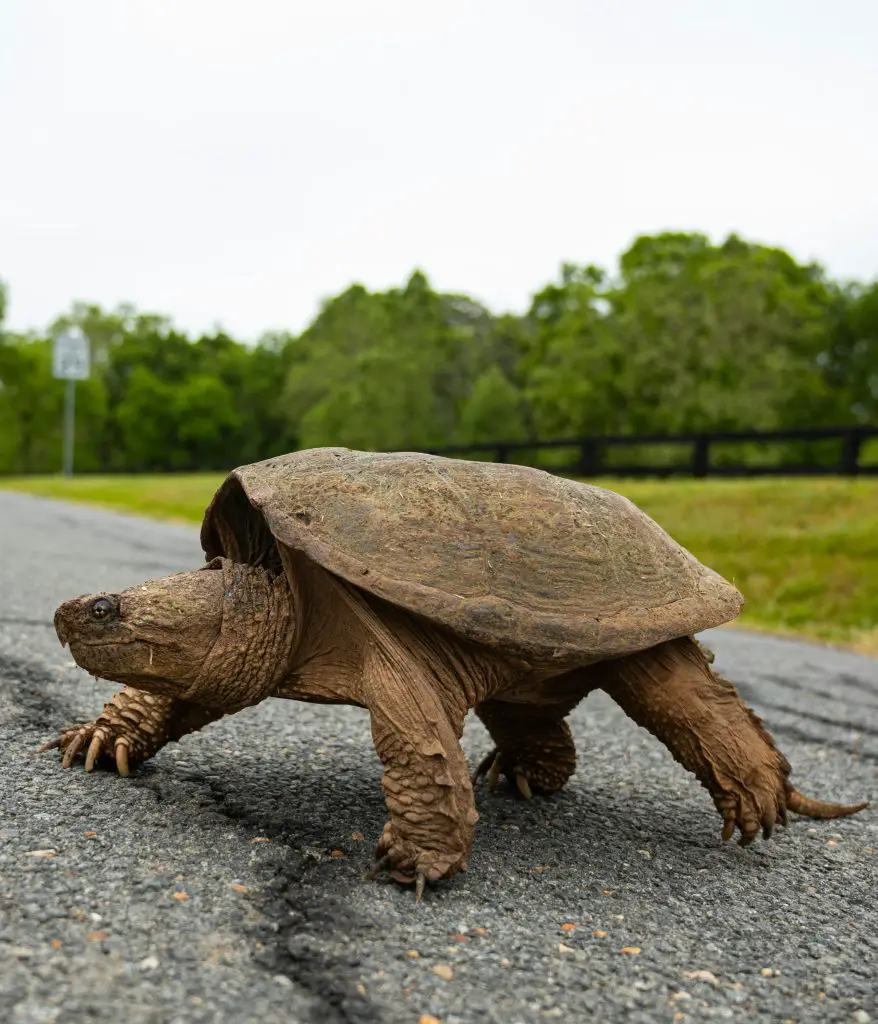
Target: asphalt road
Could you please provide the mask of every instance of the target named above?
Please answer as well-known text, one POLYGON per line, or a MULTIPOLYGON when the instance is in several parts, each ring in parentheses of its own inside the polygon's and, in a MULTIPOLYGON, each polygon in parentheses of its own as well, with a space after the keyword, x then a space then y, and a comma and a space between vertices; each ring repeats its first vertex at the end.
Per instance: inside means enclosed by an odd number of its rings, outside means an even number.
MULTIPOLYGON (((556 798, 523 803, 503 789, 482 796, 471 869, 414 904, 411 890, 363 879, 386 814, 365 711, 269 700, 166 749, 127 780, 108 772, 62 771, 57 752, 34 753, 60 727, 94 717, 114 688, 77 670, 50 628, 53 610, 62 599, 192 567, 201 561, 196 531, 0 492, 0 1020, 12 1022, 330 1022, 414 1024, 428 1014, 447 1024, 467 1022, 622 1021, 878 1022, 878 816, 872 808, 852 819, 822 824, 796 818, 769 843, 742 849, 719 840, 720 822, 707 795, 657 743, 598 693, 573 715, 581 766, 566 790, 556 798)), ((705 636, 717 652, 719 665, 763 714, 792 762, 798 787, 813 795, 847 802, 878 797, 878 660, 723 629, 705 636)), ((481 724, 469 722, 463 742, 473 764, 487 747, 481 724)))

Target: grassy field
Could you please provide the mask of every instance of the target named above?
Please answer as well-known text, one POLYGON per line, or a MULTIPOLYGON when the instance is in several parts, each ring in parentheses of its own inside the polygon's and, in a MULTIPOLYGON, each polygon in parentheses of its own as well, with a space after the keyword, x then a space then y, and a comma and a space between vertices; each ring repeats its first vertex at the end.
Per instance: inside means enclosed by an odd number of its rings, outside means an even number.
MULTIPOLYGON (((878 655, 878 479, 854 480, 828 478, 724 481, 656 481, 600 480, 601 484, 628 496, 698 557, 741 588, 748 603, 738 622, 749 627, 842 645, 878 655)), ((0 479, 0 487, 46 496, 74 500, 164 519, 198 523, 221 477, 213 474, 113 477, 0 479)))

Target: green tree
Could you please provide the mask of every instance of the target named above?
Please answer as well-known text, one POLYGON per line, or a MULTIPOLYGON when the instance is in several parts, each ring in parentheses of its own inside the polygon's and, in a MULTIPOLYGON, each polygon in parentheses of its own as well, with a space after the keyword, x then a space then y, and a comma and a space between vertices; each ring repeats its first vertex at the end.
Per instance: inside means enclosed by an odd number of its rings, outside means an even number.
POLYGON ((284 406, 301 445, 339 444, 365 448, 434 447, 448 443, 454 432, 461 406, 471 389, 473 358, 489 325, 484 309, 460 296, 443 296, 432 291, 424 275, 416 271, 403 288, 372 294, 357 284, 324 305, 316 319, 293 346, 284 406))
POLYGON ((622 376, 625 355, 606 317, 605 275, 598 267, 566 264, 562 267, 559 281, 548 285, 534 296, 527 317, 527 350, 519 365, 536 435, 543 439, 589 434, 612 433, 624 430, 630 417, 622 376))
MULTIPOLYGON (((0 472, 60 472, 62 462, 64 383, 52 376, 52 346, 50 340, 36 336, 7 333, 0 338, 0 472)), ((86 470, 99 468, 100 462, 96 440, 105 415, 105 391, 99 378, 77 383, 76 429, 74 459, 77 467, 86 470)))
POLYGON ((771 429, 786 425, 813 425, 824 419, 831 401, 818 360, 832 322, 832 293, 819 267, 799 265, 783 250, 747 243, 733 235, 717 247, 708 244, 704 236, 672 234, 638 239, 620 261, 620 279, 607 294, 611 309, 607 322, 624 355, 616 376, 623 391, 631 430, 676 431, 746 428, 771 429))
POLYGON ((462 406, 454 434, 454 442, 466 444, 494 441, 520 441, 528 439, 528 430, 524 396, 505 374, 499 365, 494 365, 485 370, 475 381, 462 406))
MULTIPOLYGON (((536 290, 526 314, 494 314, 467 295, 438 293, 418 270, 402 286, 374 293, 357 284, 323 303, 313 322, 299 336, 271 331, 250 346, 218 330, 192 340, 165 316, 78 302, 57 319, 48 335, 0 333, 0 471, 49 472, 60 469, 63 385, 51 376, 51 335, 74 323, 91 339, 93 377, 77 385, 77 467, 107 469, 229 467, 300 447, 329 444, 386 449, 628 433, 878 423, 878 283, 834 283, 818 265, 799 263, 784 251, 731 236, 716 245, 703 233, 668 232, 635 238, 613 276, 592 265, 563 264, 557 279, 536 290)), ((0 324, 5 311, 6 289, 0 281, 0 324)))
POLYGON ((837 315, 827 348, 820 354, 819 361, 825 373, 827 384, 840 399, 842 406, 838 413, 838 422, 845 422, 853 418, 862 423, 878 425, 878 279, 868 284, 855 283, 839 289, 836 310, 837 315))

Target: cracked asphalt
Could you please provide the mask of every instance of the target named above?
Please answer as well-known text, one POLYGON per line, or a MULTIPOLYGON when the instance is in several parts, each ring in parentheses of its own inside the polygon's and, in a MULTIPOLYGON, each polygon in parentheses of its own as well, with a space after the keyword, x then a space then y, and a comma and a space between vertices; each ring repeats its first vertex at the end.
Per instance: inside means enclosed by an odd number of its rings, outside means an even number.
MULTIPOLYGON (((65 598, 194 567, 202 560, 195 530, 0 491, 0 1020, 12 1022, 347 1022, 357 1024, 582 1021, 878 1022, 878 818, 873 807, 851 819, 822 823, 796 818, 770 842, 745 849, 719 841, 720 822, 707 795, 651 736, 638 729, 603 695, 593 695, 571 716, 581 761, 569 786, 554 798, 524 803, 503 788, 479 795, 480 820, 469 871, 414 902, 410 890, 363 878, 386 815, 365 711, 272 701, 222 721, 165 749, 127 780, 108 772, 62 771, 57 751, 37 755, 34 749, 64 726, 93 717, 114 689, 77 670, 50 628, 53 610, 65 598)), ((795 783, 810 795, 846 802, 878 797, 878 659, 726 629, 705 634, 721 669, 756 707, 792 762, 795 783)), ((472 764, 486 751, 487 734, 471 718, 463 742, 472 764)))

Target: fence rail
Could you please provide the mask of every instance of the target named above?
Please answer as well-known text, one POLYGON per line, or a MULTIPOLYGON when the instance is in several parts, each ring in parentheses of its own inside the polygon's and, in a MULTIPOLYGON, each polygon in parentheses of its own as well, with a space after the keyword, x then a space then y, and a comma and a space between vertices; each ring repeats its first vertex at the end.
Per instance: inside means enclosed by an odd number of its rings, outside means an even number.
POLYGON ((462 457, 490 455, 493 462, 516 462, 517 453, 549 451, 553 449, 575 449, 577 454, 571 463, 552 464, 551 469, 557 473, 589 477, 603 476, 648 477, 685 476, 700 478, 711 476, 736 477, 801 475, 878 475, 878 458, 865 464, 861 458, 864 442, 878 437, 878 427, 858 426, 854 427, 793 429, 774 431, 724 431, 696 433, 590 436, 547 441, 495 442, 428 449, 433 454, 462 457), (775 462, 711 462, 711 449, 721 445, 757 446, 779 443, 800 449, 802 458, 790 458, 789 450, 784 452, 785 459, 775 462), (630 464, 606 461, 606 449, 637 449, 645 446, 688 446, 691 450, 688 459, 680 461, 630 464), (807 451, 807 444, 838 441, 838 450, 834 457, 820 461, 807 451))
MULTIPOLYGON (((497 441, 466 445, 452 445, 422 449, 432 454, 534 465, 558 474, 585 477, 687 477, 828 476, 878 476, 878 426, 850 426, 846 427, 794 429, 775 431, 722 431, 695 433, 591 436, 531 441, 497 441), (739 447, 741 461, 731 461, 729 447, 739 447), (617 454, 635 452, 630 462, 618 461, 617 454), (679 449, 679 457, 666 458, 668 449, 679 449), (643 449, 652 449, 657 458, 648 458, 643 449)), ((120 468, 96 468, 78 471, 79 476, 157 473, 225 472, 242 461, 233 455, 210 464, 200 461, 184 465, 156 465, 120 468)), ((40 475, 35 471, 19 471, 11 475, 40 475)), ((265 452, 261 459, 280 453, 265 452)))

